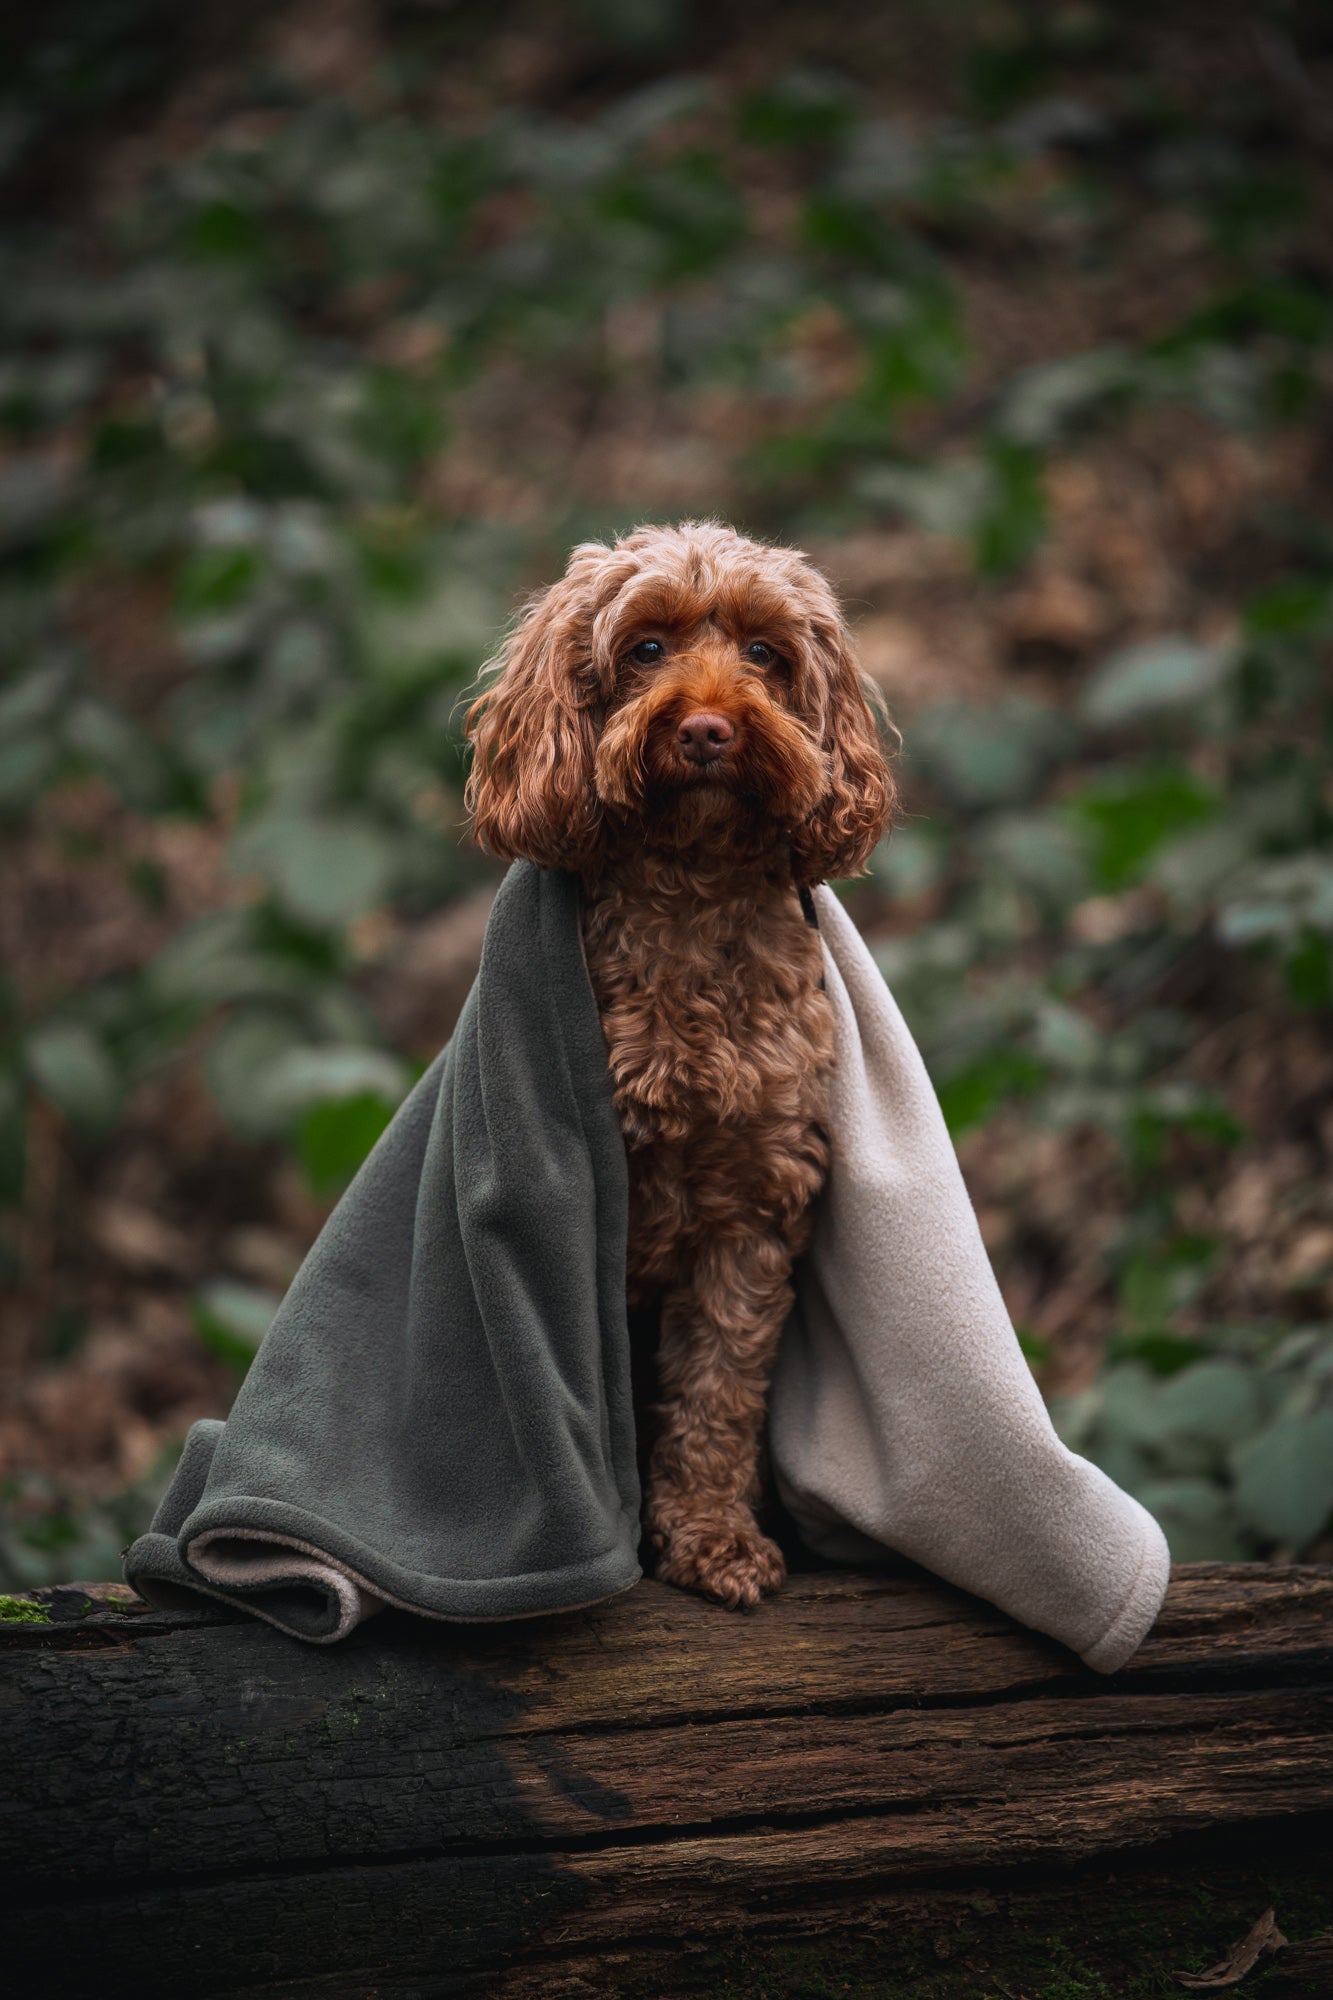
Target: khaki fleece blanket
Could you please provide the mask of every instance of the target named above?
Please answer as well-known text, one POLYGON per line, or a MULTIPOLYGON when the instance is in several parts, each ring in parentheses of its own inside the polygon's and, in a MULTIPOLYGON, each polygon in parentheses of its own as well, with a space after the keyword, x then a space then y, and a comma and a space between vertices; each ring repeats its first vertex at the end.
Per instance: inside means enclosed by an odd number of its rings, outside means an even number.
MULTIPOLYGON (((410 1095, 325 1227, 271 1327, 227 1421, 196 1424, 150 1531, 127 1552, 125 1578, 155 1603, 216 1594, 308 1640, 333 1641, 386 1602, 447 1620, 491 1620, 572 1608, 615 1594, 638 1578, 638 1488, 624 1291, 627 1176, 598 1017, 582 957, 576 880, 516 863, 496 896, 479 973, 452 1040, 410 1095)), ((1136 1502, 1056 1439, 1003 1307, 937 1102, 917 1050, 866 948, 830 890, 815 895, 837 1028, 832 1167, 771 1387, 771 1452, 779 1491, 809 1545, 834 1559, 863 1563, 888 1547, 911 1557, 1112 1671, 1133 1653, 1159 1610, 1169 1566, 1162 1531, 1136 1502)))

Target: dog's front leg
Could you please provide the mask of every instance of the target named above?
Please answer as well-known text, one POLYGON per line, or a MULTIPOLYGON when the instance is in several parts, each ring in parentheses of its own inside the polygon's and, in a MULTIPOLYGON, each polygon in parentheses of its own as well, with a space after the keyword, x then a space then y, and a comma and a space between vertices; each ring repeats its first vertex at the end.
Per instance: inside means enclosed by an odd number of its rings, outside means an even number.
POLYGON ((646 1514, 651 1539, 659 1552, 658 1577, 677 1586, 698 1589, 732 1607, 750 1607, 785 1581, 785 1565, 778 1547, 756 1526, 751 1503, 759 1497, 758 1448, 773 1357, 792 1299, 790 1251, 780 1238, 771 1234, 719 1239, 700 1252, 690 1281, 668 1290, 663 1300, 659 1348, 660 1426, 650 1461, 646 1514))

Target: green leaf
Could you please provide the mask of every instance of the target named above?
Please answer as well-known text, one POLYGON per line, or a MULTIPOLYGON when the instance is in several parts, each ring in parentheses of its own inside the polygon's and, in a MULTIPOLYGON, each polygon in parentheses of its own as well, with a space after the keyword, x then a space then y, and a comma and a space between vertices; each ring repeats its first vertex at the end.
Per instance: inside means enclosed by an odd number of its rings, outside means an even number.
MULTIPOLYGON (((487 655, 506 616, 503 600, 481 579, 450 571, 383 594, 380 602, 366 604, 361 617, 376 673, 386 683, 424 686, 462 675, 471 676, 487 655)), ((368 564, 373 589, 383 591, 382 572, 368 564)))
POLYGON ((297 1150, 309 1183, 316 1193, 324 1195, 344 1187, 359 1169, 395 1115, 396 1101, 365 1092, 356 1095, 312 1103, 300 1118, 297 1128, 297 1150))
POLYGON ((1103 1050, 1103 1037, 1090 1021, 1076 1009, 1052 998, 1042 998, 1037 1007, 1034 1025, 1034 1048, 1043 1065, 1058 1073, 1078 1075, 1084 1074, 1096 1066, 1103 1050))
POLYGON ((1333 1411, 1325 1409, 1308 1415, 1281 1416, 1258 1437, 1235 1450, 1231 1466, 1236 1477, 1235 1502, 1239 1517, 1259 1535, 1301 1551, 1320 1534, 1333 1511, 1333 1411))
POLYGON ((238 1134, 251 1139, 273 1138, 286 1131, 291 1115, 290 1106, 272 1100, 266 1088, 268 1074, 286 1056, 305 1045, 307 1038, 299 1022, 287 1014, 256 1009, 243 1011, 223 1023, 205 1059, 205 1075, 224 1118, 238 1134))
POLYGON ((1253 1371, 1234 1362, 1202 1360, 1172 1376, 1159 1392, 1158 1415, 1174 1432, 1218 1447, 1235 1444, 1258 1430, 1269 1413, 1262 1383, 1253 1371))
MULTIPOLYGON (((866 362, 857 401, 865 416, 876 424, 890 423, 901 405, 947 394, 965 359, 963 334, 952 294, 938 285, 901 286, 883 283, 867 288, 857 327, 866 362)), ((994 463, 983 469, 978 490, 983 509, 997 491, 997 475, 994 463)))
POLYGON ((735 185, 710 153, 696 151, 679 156, 659 168, 636 168, 601 198, 606 221, 632 225, 641 235, 661 279, 678 280, 703 272, 744 236, 745 211, 735 185))
POLYGON ((922 465, 878 460, 863 467, 856 480, 856 494, 867 506, 901 515, 927 533, 959 539, 973 534, 987 500, 988 484, 985 466, 969 456, 922 465))
POLYGON ((981 33, 968 37, 963 68, 968 97, 983 117, 997 118, 1035 95, 1046 81, 1053 58, 1051 48, 1029 28, 1021 15, 997 14, 992 20, 988 18, 981 33))
POLYGON ((1224 901, 1218 915, 1217 931, 1224 942, 1238 946, 1271 939, 1297 943, 1308 930, 1333 937, 1333 851, 1314 850, 1267 862, 1257 862, 1241 874, 1224 901))
POLYGON ((176 610, 182 618, 201 617, 232 609, 250 596, 261 574, 261 557, 249 546, 203 546, 192 552, 182 565, 176 580, 176 610))
POLYGON ((1306 576, 1294 576, 1283 580, 1248 600, 1244 610, 1247 630, 1257 637, 1317 634, 1327 630, 1333 619, 1333 588, 1325 580, 1306 576))
POLYGON ((202 1287, 192 1300, 192 1315, 199 1337, 208 1348, 243 1374, 251 1364, 281 1302, 277 1295, 267 1290, 221 1279, 202 1287))
POLYGON ((337 818, 327 815, 298 816, 273 810, 243 828, 232 842, 231 862, 239 872, 261 869, 294 916, 317 927, 337 928, 383 901, 389 892, 398 858, 395 840, 373 823, 352 813, 337 818))
POLYGON ((118 473, 149 468, 157 459, 162 449, 162 434, 156 423, 140 419, 113 416, 101 421, 94 434, 89 455, 91 469, 96 473, 118 473))
POLYGON ((1147 878, 1161 885, 1184 914, 1194 917, 1204 913, 1215 894, 1252 858, 1256 842, 1256 830, 1238 812, 1230 812, 1225 818, 1161 843, 1146 869, 1147 878))
POLYGON ((78 670, 71 657, 46 655, 28 671, 15 678, 0 694, 0 741, 10 737, 12 733, 42 725, 58 713, 78 670))
POLYGON ((1119 728, 1179 712, 1192 712, 1223 685, 1234 663, 1232 654, 1224 647, 1206 646, 1185 638, 1168 638, 1123 649, 1103 661, 1086 684, 1078 705, 1082 719, 1095 728, 1119 728))
POLYGON ((1333 1008, 1333 941, 1312 929, 1305 929, 1298 938, 1295 948, 1286 959, 1284 968, 1289 994, 1298 1005, 1316 1009, 1333 1008))
POLYGON ((741 109, 740 128, 743 139, 768 146, 793 146, 828 140, 844 130, 853 119, 848 86, 840 76, 808 67, 786 72, 746 99, 741 109))
POLYGON ((1087 1454, 1122 1490, 1136 1495, 1157 1476, 1160 1470, 1152 1454, 1136 1439, 1119 1429, 1098 1431, 1087 1448, 1087 1454))
POLYGON ((1179 1236, 1163 1241, 1157 1241, 1128 1258, 1119 1276, 1120 1305, 1129 1324, 1137 1330, 1148 1332, 1163 1330, 1173 1315, 1195 1297, 1215 1263, 1219 1247, 1214 1238, 1179 1236))
POLYGON ((1095 780, 1072 798, 1069 809, 1086 836, 1098 885, 1108 891, 1127 887, 1141 876, 1151 856, 1171 835, 1214 818, 1220 806, 1216 792, 1182 765, 1147 763, 1095 780))
POLYGON ((1143 1091, 1130 1103, 1126 1131, 1130 1159, 1140 1173, 1156 1166, 1162 1158, 1169 1134, 1183 1131, 1221 1146, 1234 1146, 1246 1136, 1247 1128, 1220 1098, 1178 1080, 1143 1091))
POLYGON ((185 234, 185 248, 201 261, 227 263, 257 264, 264 257, 265 233, 258 219, 250 210, 231 200, 220 199, 200 208, 190 217, 185 234))
POLYGON ((945 795, 962 806, 978 807, 1014 804, 1031 795, 1048 767, 1068 744, 1068 730, 1063 718, 1047 705, 1015 696, 986 708, 944 703, 921 712, 910 726, 906 739, 909 758, 945 795))
POLYGON ((1165 1531, 1173 1562, 1238 1561, 1252 1554, 1240 1535, 1228 1496, 1221 1487, 1203 1479, 1181 1479, 1141 1484, 1137 1496, 1165 1531))
POLYGON ((176 769, 159 744, 123 712, 108 703, 87 696, 75 703, 65 719, 63 733, 69 751, 104 776, 127 803, 145 813, 187 803, 187 792, 176 769))
POLYGON ((869 868, 876 881, 889 895, 911 901, 928 893, 941 882, 948 866, 948 845, 943 833, 908 823, 899 826, 879 844, 870 858, 869 868))
POLYGON ((1164 348, 1202 342, 1237 345, 1257 333, 1275 333, 1301 345, 1317 345, 1333 338, 1333 306, 1324 287, 1291 280, 1260 278, 1218 297, 1194 314, 1182 329, 1162 344, 1164 348))
POLYGON ((88 1027, 78 1022, 51 1023, 30 1035, 26 1045, 27 1066, 36 1084, 74 1126, 92 1133, 104 1132, 113 1124, 120 1107, 120 1080, 115 1065, 102 1040, 88 1027))
POLYGON ((1024 562, 1044 537, 1047 517, 1044 466, 1033 448, 998 435, 991 440, 988 450, 989 483, 986 500, 973 534, 975 562, 981 575, 989 577, 1007 575, 1024 562))
POLYGON ((1003 395, 997 426, 1004 436, 1024 446, 1049 448, 1114 397, 1121 395, 1134 385, 1134 359, 1118 348, 1104 348, 1064 357, 1023 370, 1011 381, 1003 395))
POLYGON ((601 114, 598 123, 617 149, 631 153, 644 146, 668 128, 689 117, 707 114, 715 110, 715 88, 708 79, 697 74, 667 76, 632 91, 612 104, 601 114))
POLYGON ((1057 915, 1087 895, 1090 887, 1087 858, 1083 845, 1068 822, 1055 808, 998 814, 977 830, 987 859, 1034 898, 1046 910, 1057 915))
POLYGON ((407 467, 414 466, 438 446, 444 435, 444 421, 439 398, 403 372, 385 368, 368 369, 360 385, 359 405, 354 424, 355 435, 382 457, 407 467))
POLYGON ((1030 1094, 1046 1080, 1047 1071, 1041 1062, 1017 1048, 1000 1048, 990 1051, 938 1086, 939 1099, 950 1133, 955 1137, 988 1119, 1002 1103, 1030 1094))
POLYGON ((1113 1363, 1104 1372, 1101 1383, 1101 1406, 1098 1425, 1099 1440, 1122 1438, 1136 1445, 1150 1448, 1160 1445, 1171 1433, 1173 1425, 1161 1410, 1160 1398, 1163 1384, 1137 1360, 1113 1363))
POLYGON ((811 247, 843 262, 877 271, 892 273, 897 265, 898 238, 888 224, 867 204, 817 193, 807 204, 803 219, 803 232, 811 247))
POLYGON ((15 818, 29 811, 55 772, 58 761, 56 747, 51 737, 46 733, 26 732, 0 739, 0 813, 15 818))
POLYGON ((325 1044, 289 1048, 267 1067, 263 1086, 268 1102, 292 1115, 317 1104, 370 1097, 394 1110, 406 1093, 409 1079, 406 1064, 385 1050, 362 1046, 325 1044))
POLYGON ((294 953, 267 946, 260 914, 253 910, 215 910, 185 926, 169 939, 150 966, 149 983, 154 998, 166 1005, 188 1004, 204 1008, 241 1000, 297 1001, 307 996, 312 987, 312 967, 303 965, 294 953))
POLYGON ((1164 1331, 1152 1331, 1136 1335, 1118 1335, 1113 1337, 1109 1350, 1112 1360, 1139 1360, 1156 1376, 1168 1378, 1197 1363, 1200 1357, 1199 1341, 1164 1331))

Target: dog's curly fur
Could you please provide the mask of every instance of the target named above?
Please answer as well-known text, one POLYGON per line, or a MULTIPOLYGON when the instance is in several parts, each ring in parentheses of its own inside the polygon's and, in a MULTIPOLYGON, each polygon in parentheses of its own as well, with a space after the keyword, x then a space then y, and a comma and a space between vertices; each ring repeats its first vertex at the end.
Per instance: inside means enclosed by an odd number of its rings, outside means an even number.
POLYGON ((660 1300, 657 1427, 648 1468, 645 1519, 663 1578, 741 1607, 782 1584, 783 1556, 755 1523, 759 1444, 771 1363, 828 1160, 823 1115, 834 1046, 819 943, 798 901, 804 886, 860 871, 890 819, 894 791, 871 711, 874 701, 828 583, 798 552, 760 545, 717 523, 687 523, 575 549, 563 579, 528 606, 466 718, 474 752, 467 797, 475 836, 494 853, 580 874, 587 963, 602 1021, 630 1171, 629 1301, 660 1300))

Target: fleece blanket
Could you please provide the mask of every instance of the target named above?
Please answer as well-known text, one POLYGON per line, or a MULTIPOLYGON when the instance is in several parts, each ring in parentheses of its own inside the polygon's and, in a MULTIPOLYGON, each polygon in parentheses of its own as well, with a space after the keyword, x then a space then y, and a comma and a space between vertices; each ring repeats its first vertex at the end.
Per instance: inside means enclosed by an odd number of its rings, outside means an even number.
MULTIPOLYGON (((334 1641, 386 1603, 449 1620, 493 1620, 580 1607, 624 1590, 638 1578, 639 1494, 625 1301, 627 1173, 600 1025, 583 958, 576 879, 516 863, 497 894, 475 983, 451 1041, 412 1092, 328 1221, 276 1317, 226 1422, 197 1423, 150 1530, 127 1551, 125 1578, 150 1601, 173 1605, 201 1592, 233 1601, 308 1641, 334 1641)), ((1070 1646, 1092 1667, 1111 1672, 1133 1653, 1156 1616, 1169 1574, 1165 1538, 1146 1510, 1056 1438, 1003 1306, 937 1101, 914 1043, 859 935, 831 891, 814 896, 838 1038, 829 1175, 771 1384, 770 1451, 779 1492, 807 1543, 830 1559, 863 1563, 892 1548, 1070 1646)))

